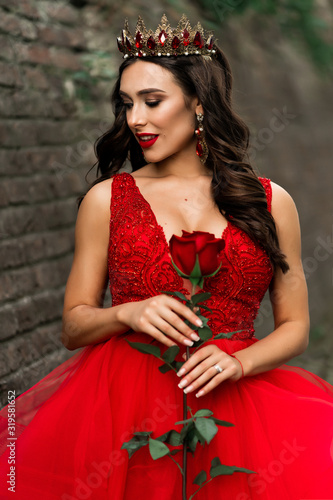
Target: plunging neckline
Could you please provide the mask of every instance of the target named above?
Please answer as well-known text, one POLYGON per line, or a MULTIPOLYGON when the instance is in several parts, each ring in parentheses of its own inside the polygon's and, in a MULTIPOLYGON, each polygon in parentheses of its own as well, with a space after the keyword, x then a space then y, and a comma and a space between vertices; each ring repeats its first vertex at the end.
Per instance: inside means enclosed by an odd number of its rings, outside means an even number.
MULTIPOLYGON (((158 223, 156 216, 150 204, 147 200, 142 194, 138 186, 134 177, 130 174, 126 172, 123 172, 126 174, 130 176, 133 182, 133 186, 135 187, 137 192, 142 200, 147 206, 152 216, 154 222, 157 228, 159 229, 160 233, 165 245, 169 252, 170 252, 170 245, 166 237, 163 226, 162 225, 158 223)), ((227 224, 225 228, 224 228, 220 237, 220 239, 225 239, 226 234, 229 229, 230 225, 230 223, 227 219, 227 224)), ((218 239, 215 235, 214 236, 218 239)))

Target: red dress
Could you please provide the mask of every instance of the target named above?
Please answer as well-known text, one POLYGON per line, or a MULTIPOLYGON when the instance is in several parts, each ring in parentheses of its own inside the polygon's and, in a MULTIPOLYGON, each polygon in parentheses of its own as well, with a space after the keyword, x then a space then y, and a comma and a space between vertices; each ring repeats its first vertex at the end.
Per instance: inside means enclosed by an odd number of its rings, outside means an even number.
MULTIPOLYGON (((1 412, 0 498, 20 500, 134 500, 181 500, 181 475, 175 463, 167 456, 155 461, 151 460, 147 447, 140 449, 129 461, 127 450, 121 450, 122 443, 130 439, 135 431, 153 431, 154 438, 173 428, 180 430, 174 423, 182 419, 182 390, 178 388, 179 379, 173 371, 162 375, 158 369, 160 360, 132 349, 125 340, 151 342, 151 336, 130 331, 102 343, 82 349, 16 400, 16 440, 9 439, 7 425, 7 406, 1 412), (10 449, 15 447, 15 493, 8 491, 10 449)), ((234 427, 219 427, 219 432, 207 447, 198 446, 194 457, 188 454, 188 497, 198 488, 191 482, 202 469, 209 471, 211 459, 218 455, 223 464, 247 468, 257 473, 252 475, 241 473, 215 478, 195 496, 195 500, 219 498, 226 500, 286 500, 333 499, 333 387, 318 377, 303 369, 285 366, 254 376, 247 377, 235 383, 225 382, 204 397, 197 399, 194 394, 188 394, 188 405, 194 410, 208 408, 214 411, 214 416, 233 423, 234 427)), ((115 174, 112 185, 109 257, 110 287, 114 305, 148 298, 167 290, 188 293, 183 280, 178 276, 171 263, 168 245, 162 227, 158 224, 149 204, 142 196, 132 176, 127 173, 115 174)), ((204 289, 213 295, 206 303, 214 312, 203 313, 210 317, 209 325, 214 333, 242 330, 230 339, 212 341, 227 353, 234 353, 258 341, 254 335, 253 322, 272 277, 272 269, 266 253, 243 232, 229 223, 222 236, 225 240, 223 265, 218 274, 205 280, 204 289)), ((266 191, 269 209, 271 202, 271 188, 269 180, 261 179, 266 191)), ((180 452, 176 457, 181 464, 182 457, 180 452)))

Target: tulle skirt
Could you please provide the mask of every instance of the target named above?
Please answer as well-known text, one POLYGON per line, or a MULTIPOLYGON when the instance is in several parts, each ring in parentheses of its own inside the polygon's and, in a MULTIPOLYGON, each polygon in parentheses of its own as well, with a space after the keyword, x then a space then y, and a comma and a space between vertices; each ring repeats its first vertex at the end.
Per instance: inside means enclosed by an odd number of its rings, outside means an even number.
MULTIPOLYGON (((133 349, 126 340, 147 342, 147 335, 128 332, 97 345, 84 348, 15 400, 15 436, 9 436, 8 428, 8 406, 0 412, 1 437, 0 476, 0 498, 20 500, 111 500, 182 500, 182 477, 178 467, 168 455, 153 461, 146 445, 129 458, 127 451, 120 447, 131 438, 134 432, 146 431, 156 438, 171 429, 182 430, 175 423, 183 418, 183 392, 178 387, 179 379, 173 371, 163 374, 157 368, 162 364, 158 359, 133 349)), ((303 369, 285 365, 280 368, 235 382, 225 382, 205 396, 197 399, 194 394, 188 394, 188 404, 194 412, 201 408, 212 409, 215 417, 233 423, 233 427, 221 427, 209 445, 198 444, 194 456, 188 452, 187 479, 188 499, 199 487, 192 482, 201 470, 206 470, 208 479, 211 460, 218 456, 223 464, 251 469, 255 474, 239 472, 214 478, 195 495, 195 500, 219 498, 226 500, 333 500, 333 387, 318 377, 303 369)), ((258 340, 223 340, 213 342, 227 353, 233 353, 247 347, 258 340)), ((172 457, 182 465, 182 452, 172 457)))

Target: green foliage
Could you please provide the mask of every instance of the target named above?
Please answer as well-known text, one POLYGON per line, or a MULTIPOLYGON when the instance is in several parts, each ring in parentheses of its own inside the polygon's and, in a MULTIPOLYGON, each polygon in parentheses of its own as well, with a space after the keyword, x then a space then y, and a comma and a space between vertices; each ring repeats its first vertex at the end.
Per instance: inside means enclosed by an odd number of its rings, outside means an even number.
POLYGON ((149 441, 149 448, 150 454, 153 460, 155 460, 161 458, 166 455, 169 454, 169 449, 164 443, 159 440, 154 439, 150 438, 149 441))
MULTIPOLYGON (((195 0, 203 9, 213 28, 218 28, 232 16, 240 15, 251 10, 259 15, 263 18, 271 16, 274 16, 283 33, 293 39, 301 41, 305 47, 309 55, 320 70, 332 71, 333 51, 333 44, 325 40, 326 33, 333 29, 323 18, 319 18, 316 11, 317 6, 315 0, 216 0, 213 2, 210 0, 195 0)), ((326 9, 332 9, 332 6, 328 4, 326 9)))

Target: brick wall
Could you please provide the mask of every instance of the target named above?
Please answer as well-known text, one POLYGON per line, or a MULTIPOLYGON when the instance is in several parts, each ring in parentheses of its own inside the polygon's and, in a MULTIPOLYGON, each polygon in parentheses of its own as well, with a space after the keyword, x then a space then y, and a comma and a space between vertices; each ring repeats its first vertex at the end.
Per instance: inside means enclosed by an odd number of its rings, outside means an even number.
POLYGON ((86 190, 85 174, 94 161, 93 144, 97 136, 101 135, 111 118, 111 111, 105 107, 111 87, 112 70, 101 67, 101 49, 105 52, 104 56, 112 60, 114 46, 106 29, 104 39, 99 30, 111 21, 101 15, 102 6, 90 2, 82 9, 61 1, 40 1, 12 0, 8 2, 0 0, 0 143, 0 288, 0 406, 6 402, 7 390, 15 389, 18 395, 26 390, 72 354, 63 347, 60 341, 61 316, 64 290, 72 259, 76 213, 76 197, 86 190))

